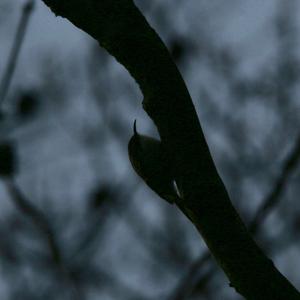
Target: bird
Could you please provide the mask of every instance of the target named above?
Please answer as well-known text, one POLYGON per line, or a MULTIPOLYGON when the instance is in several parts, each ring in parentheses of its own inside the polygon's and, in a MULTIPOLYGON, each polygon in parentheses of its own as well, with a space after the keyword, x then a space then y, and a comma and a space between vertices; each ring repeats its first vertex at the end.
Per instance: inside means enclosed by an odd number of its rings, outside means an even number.
POLYGON ((136 127, 136 119, 133 126, 133 135, 130 139, 128 145, 128 151, 129 159, 134 170, 144 181, 148 186, 151 189, 162 198, 171 204, 176 203, 181 199, 177 191, 171 165, 170 165, 168 157, 161 142, 157 139, 144 135, 138 133, 136 127))

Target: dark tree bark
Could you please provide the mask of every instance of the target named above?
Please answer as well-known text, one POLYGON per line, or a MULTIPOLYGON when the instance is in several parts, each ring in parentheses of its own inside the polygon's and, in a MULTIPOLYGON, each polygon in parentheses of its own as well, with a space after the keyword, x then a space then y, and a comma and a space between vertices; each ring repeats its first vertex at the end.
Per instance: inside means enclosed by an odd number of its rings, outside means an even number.
POLYGON ((190 96, 183 80, 161 39, 149 25, 132 0, 43 0, 52 10, 55 14, 66 18, 94 38, 129 71, 139 85, 144 95, 143 107, 157 127, 162 141, 173 163, 177 182, 184 197, 184 202, 179 208, 191 219, 206 242, 211 252, 228 277, 232 286, 245 298, 251 300, 265 300, 300 299, 300 295, 284 276, 279 272, 256 244, 252 238, 232 205, 227 192, 218 174, 212 159, 190 96))

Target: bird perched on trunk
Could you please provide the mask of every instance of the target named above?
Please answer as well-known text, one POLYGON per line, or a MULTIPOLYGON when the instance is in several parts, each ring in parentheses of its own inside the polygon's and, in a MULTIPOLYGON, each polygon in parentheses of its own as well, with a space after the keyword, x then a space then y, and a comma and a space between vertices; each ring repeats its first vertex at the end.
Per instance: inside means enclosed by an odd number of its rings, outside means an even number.
POLYGON ((172 168, 168 162, 168 157, 166 154, 160 141, 151 137, 139 134, 136 128, 136 121, 134 121, 133 129, 134 133, 129 142, 128 147, 128 152, 130 161, 135 171, 145 182, 148 186, 162 198, 171 203, 178 203, 181 199, 178 194, 175 185, 174 177, 172 173, 172 168))

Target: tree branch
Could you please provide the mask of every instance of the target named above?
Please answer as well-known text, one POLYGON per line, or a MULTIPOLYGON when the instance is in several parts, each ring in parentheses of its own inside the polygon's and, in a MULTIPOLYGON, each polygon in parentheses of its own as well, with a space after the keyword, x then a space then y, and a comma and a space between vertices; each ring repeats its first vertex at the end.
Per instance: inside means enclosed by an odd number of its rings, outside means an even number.
MULTIPOLYGON (((283 164, 282 169, 279 175, 275 181, 273 188, 270 192, 261 203, 258 209, 248 227, 249 231, 254 235, 257 234, 262 224, 266 218, 273 210, 279 202, 281 198, 280 197, 285 188, 288 183, 288 179, 298 166, 300 158, 300 134, 296 141, 293 149, 289 155, 285 160, 283 164)), ((194 261, 187 273, 181 280, 170 298, 174 300, 180 300, 185 299, 187 294, 188 294, 195 284, 195 277, 199 271, 211 258, 209 251, 205 251, 194 261)), ((199 280, 207 282, 207 275, 203 275, 199 280)), ((213 273, 217 269, 213 268, 213 273)))
POLYGON ((49 247, 51 253, 51 257, 54 263, 60 265, 62 257, 61 258, 60 248, 58 244, 53 230, 51 226, 43 212, 33 205, 23 194, 17 186, 12 180, 8 180, 10 181, 6 181, 6 187, 8 191, 12 201, 16 207, 21 213, 30 218, 33 223, 43 235, 49 247))
POLYGON ((183 209, 202 235, 210 250, 236 290, 247 299, 273 299, 300 299, 299 293, 274 266, 272 262, 265 256, 253 240, 232 205, 223 183, 218 174, 212 159, 195 110, 192 101, 182 78, 171 58, 164 44, 131 0, 43 0, 56 14, 67 18, 74 24, 92 36, 131 73, 139 85, 144 95, 143 107, 157 127, 163 144, 166 149, 176 171, 175 178, 184 199, 183 209))
POLYGON ((18 210, 31 220, 32 222, 41 233, 43 237, 47 243, 50 251, 51 258, 53 263, 61 273, 67 281, 71 288, 74 299, 77 300, 81 299, 79 290, 73 280, 70 274, 68 269, 65 265, 64 260, 59 243, 58 243, 56 235, 46 215, 28 200, 25 196, 17 186, 13 180, 6 180, 6 187, 13 202, 18 210))
POLYGON ((276 180, 274 187, 263 202, 262 202, 249 226, 249 230, 254 234, 256 234, 259 227, 265 218, 279 202, 281 194, 288 182, 289 177, 294 170, 295 170, 299 163, 300 157, 300 135, 299 135, 295 144, 294 148, 291 153, 284 162, 282 169, 280 174, 276 180))
POLYGON ((18 57, 25 35, 28 25, 29 20, 34 7, 34 0, 28 0, 23 7, 22 14, 17 30, 13 45, 10 54, 7 65, 0 83, 0 106, 2 105, 9 89, 16 65, 18 57))

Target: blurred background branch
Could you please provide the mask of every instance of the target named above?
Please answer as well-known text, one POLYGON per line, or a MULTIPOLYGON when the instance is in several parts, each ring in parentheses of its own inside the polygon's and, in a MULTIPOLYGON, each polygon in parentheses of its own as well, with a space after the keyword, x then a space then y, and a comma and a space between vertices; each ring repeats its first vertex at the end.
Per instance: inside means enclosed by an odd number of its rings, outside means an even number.
POLYGON ((28 0, 24 5, 22 11, 21 17, 18 26, 17 30, 10 53, 6 67, 4 70, 0 84, 0 105, 1 109, 9 88, 13 75, 17 62, 20 50, 28 27, 28 23, 31 15, 34 8, 34 0, 28 0))
MULTIPOLYGON (((55 18, 37 2, 34 17, 28 25, 32 10, 23 26, 25 10, 18 1, 4 0, 0 2, 0 63, 3 68, 0 93, 5 101, 4 119, 0 122, 1 141, 0 146, 1 198, 0 231, 0 296, 5 299, 114 299, 240 299, 217 268, 194 229, 176 209, 165 205, 135 177, 128 163, 127 142, 132 133, 132 120, 137 118, 143 132, 155 136, 156 134, 144 114, 136 108, 141 95, 127 73, 94 42, 63 20, 55 18), (12 168, 8 167, 11 150, 19 162, 12 168), (9 190, 6 185, 8 173, 14 184, 9 190), (10 47, 12 36, 19 41, 19 46, 10 47), (62 268, 55 261, 56 255, 60 257, 62 268), (17 34, 13 31, 17 20, 19 30, 17 34)), ((174 5, 174 1, 136 1, 153 25, 162 35, 191 90, 204 129, 220 173, 225 181, 235 205, 254 232, 258 241, 281 269, 298 287, 299 235, 300 213, 297 198, 299 191, 299 77, 298 4, 294 1, 262 5, 258 0, 250 4, 230 0, 224 5, 217 1, 180 1, 174 5), (261 8, 259 16, 257 6, 261 8)))

